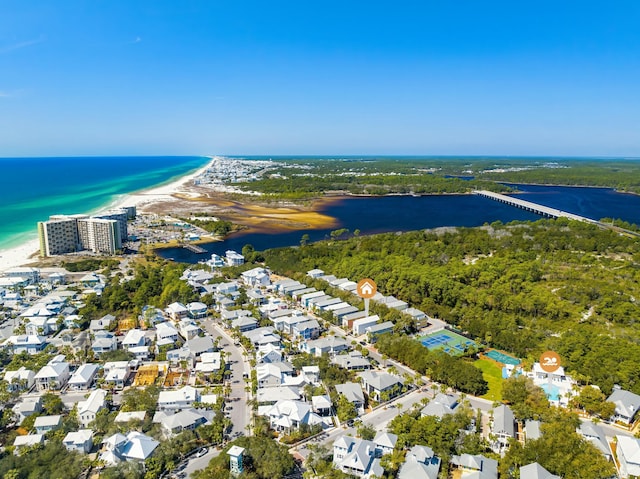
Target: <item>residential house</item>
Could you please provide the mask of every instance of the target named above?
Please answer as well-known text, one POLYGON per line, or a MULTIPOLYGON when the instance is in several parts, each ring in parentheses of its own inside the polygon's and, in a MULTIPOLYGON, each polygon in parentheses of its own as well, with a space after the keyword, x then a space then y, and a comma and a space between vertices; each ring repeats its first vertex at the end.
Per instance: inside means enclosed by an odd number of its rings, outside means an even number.
POLYGON ((243 264, 245 260, 243 255, 240 254, 232 250, 229 250, 225 252, 225 261, 227 266, 239 266, 243 264))
POLYGON ((173 344, 179 339, 179 334, 176 328, 172 324, 167 322, 165 322, 156 324, 156 343, 159 345, 166 345, 173 344))
POLYGON ((131 367, 128 361, 117 361, 113 362, 108 362, 103 365, 105 384, 116 389, 123 389, 131 373, 131 367))
POLYGON ((366 328, 376 325, 380 319, 378 315, 372 315, 353 321, 352 326, 352 334, 355 336, 359 336, 366 333, 366 328))
POLYGON ((303 366, 300 375, 304 377, 306 383, 316 385, 320 385, 320 368, 316 364, 311 366, 303 366))
POLYGON ((318 357, 322 356, 324 354, 339 354, 340 352, 347 351, 350 347, 349 342, 341 337, 335 336, 327 336, 327 337, 306 341, 301 344, 301 350, 318 357))
POLYGON ((640 440, 634 437, 618 435, 616 437, 616 453, 620 467, 620 476, 624 479, 628 477, 640 477, 640 440))
POLYGON ((634 393, 622 389, 618 387, 614 387, 612 394, 608 397, 607 401, 615 404, 615 412, 612 419, 617 422, 620 422, 627 425, 631 425, 634 421, 637 413, 640 408, 640 396, 634 393))
POLYGON ((109 465, 115 465, 123 461, 144 461, 150 457, 159 444, 159 442, 144 434, 136 431, 131 431, 125 436, 119 433, 114 434, 103 441, 106 451, 100 454, 99 459, 109 465))
POLYGON ((91 320, 89 328, 90 332, 94 333, 97 331, 106 330, 110 328, 112 322, 116 320, 115 316, 111 315, 112 314, 108 314, 97 320, 91 320))
POLYGON ((69 389, 74 390, 86 390, 91 387, 96 377, 99 367, 97 364, 89 363, 80 366, 72 375, 68 382, 69 389))
POLYGON ((171 350, 166 352, 166 358, 171 364, 178 365, 183 365, 185 367, 190 369, 194 367, 195 363, 195 355, 186 347, 171 350))
POLYGON ((430 416, 435 416, 442 419, 445 415, 453 414, 459 403, 459 396, 456 394, 450 394, 438 393, 421 411, 421 417, 430 416))
POLYGON ((19 425, 28 417, 34 414, 42 412, 42 404, 41 397, 24 397, 21 402, 18 402, 12 409, 17 419, 16 422, 19 425))
POLYGON ((146 415, 146 411, 142 410, 143 411, 131 411, 127 412, 123 411, 120 411, 114 420, 114 423, 127 423, 131 421, 136 421, 140 422, 144 421, 146 415))
POLYGON ((300 400, 302 397, 299 387, 289 386, 283 385, 285 386, 275 386, 263 388, 258 388, 256 395, 257 401, 259 405, 272 405, 281 400, 300 400))
POLYGON ((89 453, 93 446, 93 431, 89 429, 82 429, 77 431, 68 433, 63 440, 63 444, 68 451, 74 451, 83 454, 89 453))
POLYGON ((220 370, 221 366, 221 352, 213 352, 211 353, 203 353, 200 357, 200 361, 196 363, 195 368, 196 371, 203 374, 207 376, 220 370))
POLYGON ((179 321, 187 317, 189 312, 185 305, 179 302, 174 302, 167 306, 166 311, 170 318, 175 321, 179 321))
POLYGON ((356 311, 342 316, 340 320, 343 328, 348 331, 352 331, 354 321, 360 319, 367 317, 367 311, 356 311))
POLYGON ((251 305, 258 306, 264 304, 266 299, 265 297, 260 291, 251 289, 246 292, 247 296, 251 305))
POLYGON ((196 336, 186 341, 185 346, 194 356, 196 358, 200 357, 203 353, 214 352, 215 350, 213 339, 209 336, 204 336, 202 337, 196 336))
POLYGON ((323 424, 322 418, 313 412, 309 404, 298 401, 280 400, 266 411, 266 415, 269 419, 272 428, 277 431, 284 431, 288 432, 301 426, 306 425, 310 426, 323 424))
POLYGON ((257 267, 250 270, 241 273, 241 278, 245 285, 252 288, 269 286, 271 283, 269 270, 261 267, 257 267))
POLYGON ((64 355, 58 355, 51 359, 47 365, 40 369, 35 376, 35 380, 36 386, 39 391, 56 390, 60 389, 65 386, 70 376, 69 365, 64 359, 64 355))
POLYGON ((365 400, 363 391, 360 385, 356 383, 350 382, 346 382, 348 383, 334 385, 337 393, 343 395, 349 402, 353 403, 360 415, 364 412, 364 408, 365 400))
POLYGON ((61 427, 62 423, 62 415, 50 415, 48 416, 40 416, 36 417, 34 424, 34 428, 37 434, 45 434, 50 431, 53 431, 61 427))
MULTIPOLYGON (((361 311, 357 307, 349 305, 345 307, 333 310, 333 315, 336 320, 340 323, 342 323, 344 317, 349 316, 355 313, 359 313, 361 311)), ((365 316, 360 316, 363 317, 365 316)))
POLYGON ((431 448, 423 445, 415 445, 407 452, 405 461, 400 468, 397 477, 399 479, 437 479, 442 461, 436 456, 431 448))
POLYGON ((305 321, 294 324, 291 332, 294 337, 303 340, 312 340, 318 338, 320 331, 320 326, 317 320, 313 319, 310 319, 305 321))
POLYGON ((375 343, 378 337, 383 334, 392 332, 394 324, 390 321, 385 321, 385 322, 377 324, 370 326, 365 329, 366 335, 367 333, 368 342, 375 343))
POLYGON ((496 460, 488 458, 482 455, 471 455, 466 453, 459 456, 452 456, 450 463, 460 471, 460 479, 498 479, 498 473, 497 469, 498 463, 496 460))
POLYGON ((387 432, 379 431, 374 438, 373 441, 376 445, 376 456, 380 457, 386 454, 391 454, 395 448, 398 438, 398 436, 392 433, 387 432))
POLYGON ((30 355, 37 354, 45 348, 47 344, 47 340, 43 336, 35 335, 11 335, 4 343, 4 345, 12 349, 13 354, 19 354, 25 352, 30 355))
POLYGON ((27 448, 35 446, 44 444, 45 440, 44 434, 29 434, 27 435, 20 435, 16 437, 13 444, 14 448, 14 454, 19 456, 24 448, 27 448))
POLYGON ((342 436, 335 441, 333 447, 333 466, 344 473, 366 479, 383 476, 384 470, 381 465, 379 457, 376 456, 376 445, 373 441, 369 441, 348 436, 342 436))
POLYGON ((365 371, 359 374, 362 381, 363 388, 372 399, 378 402, 385 402, 399 395, 402 391, 404 383, 399 377, 384 372, 370 371, 365 371))
POLYGON ((200 393, 196 388, 189 386, 185 386, 182 388, 177 390, 161 391, 158 398, 158 410, 165 411, 176 411, 192 407, 194 402, 199 402, 200 398, 200 393))
POLYGON ((491 431, 495 439, 493 446, 494 451, 499 453, 505 450, 509 447, 509 439, 515 438, 515 419, 512 410, 506 405, 502 404, 494 409, 493 414, 493 419, 491 431))
POLYGON ((194 338, 199 335, 202 331, 199 326, 194 323, 192 319, 182 319, 178 324, 178 329, 181 335, 185 340, 189 340, 194 338))
POLYGON ((144 331, 137 329, 130 329, 126 334, 122 342, 123 348, 130 351, 130 348, 138 347, 147 345, 147 339, 144 331))
POLYGON ((520 479, 561 479, 561 477, 556 475, 552 474, 539 464, 536 462, 520 467, 520 479))
POLYGON ((234 281, 228 281, 230 282, 218 283, 216 286, 216 293, 223 295, 228 295, 232 293, 238 292, 239 287, 238 282, 234 281))
POLYGON ((117 350, 118 344, 116 336, 112 333, 107 331, 97 331, 95 334, 95 339, 91 346, 91 348, 95 356, 99 358, 103 354, 107 352, 117 350))
POLYGON ((367 358, 363 357, 361 351, 351 351, 346 354, 342 354, 338 355, 332 357, 331 362, 345 369, 350 370, 367 370, 371 368, 371 363, 367 358))
POLYGON ((272 344, 267 344, 258 348, 257 355, 257 363, 269 363, 280 362, 283 360, 282 355, 282 351, 280 347, 272 344))
POLYGON ((91 422, 95 420, 96 416, 99 411, 107 406, 106 398, 107 396, 107 391, 101 389, 93 390, 87 399, 78 403, 77 410, 78 421, 82 427, 87 428, 91 422))
POLYGON ((524 430, 525 442, 528 441, 535 440, 539 439, 542 435, 540 427, 541 425, 540 421, 536 420, 525 420, 524 430))
POLYGON ((278 386, 285 383, 284 376, 293 376, 293 369, 291 365, 285 362, 277 362, 275 363, 264 363, 257 365, 256 369, 257 375, 258 387, 261 388, 271 386, 278 386))
POLYGON ((186 430, 194 430, 199 426, 205 424, 210 423, 215 413, 211 411, 190 408, 175 413, 162 411, 157 412, 154 418, 154 422, 161 424, 165 436, 170 437, 186 430))
POLYGON ((281 342, 280 336, 275 332, 273 327, 268 326, 266 327, 261 327, 254 330, 243 333, 243 336, 250 340, 254 347, 259 348, 264 345, 271 344, 279 346, 281 342))
POLYGON ((315 279, 316 278, 318 278, 324 275, 325 273, 323 270, 319 269, 313 269, 307 272, 307 276, 308 276, 315 279))
POLYGON ((327 395, 319 395, 317 396, 312 396, 311 400, 312 404, 312 411, 320 416, 327 416, 331 415, 332 405, 331 398, 327 395))
POLYGON ((580 426, 576 431, 580 434, 588 441, 592 443, 604 456, 607 460, 612 461, 612 453, 604 432, 600 426, 590 421, 581 421, 580 426))
POLYGON ((35 372, 22 366, 18 370, 12 371, 5 371, 4 380, 7 384, 7 388, 9 392, 24 391, 29 391, 35 383, 35 372))
POLYGON ((187 304, 188 314, 193 319, 199 319, 206 318, 208 313, 208 306, 201 302, 192 302, 187 304))
POLYGON ((257 328, 258 321, 252 317, 248 316, 241 316, 231 321, 231 329, 238 329, 241 333, 244 332, 253 330, 257 328))

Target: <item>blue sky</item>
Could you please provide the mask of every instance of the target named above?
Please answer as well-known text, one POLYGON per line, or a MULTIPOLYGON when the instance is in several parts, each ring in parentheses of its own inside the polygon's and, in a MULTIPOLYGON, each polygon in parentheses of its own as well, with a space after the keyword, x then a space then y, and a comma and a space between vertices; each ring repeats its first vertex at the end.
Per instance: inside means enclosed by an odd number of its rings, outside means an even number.
POLYGON ((640 4, 637 0, 597 1, 386 1, 135 1, 0 0, 0 156, 160 154, 352 154, 640 156, 640 4))

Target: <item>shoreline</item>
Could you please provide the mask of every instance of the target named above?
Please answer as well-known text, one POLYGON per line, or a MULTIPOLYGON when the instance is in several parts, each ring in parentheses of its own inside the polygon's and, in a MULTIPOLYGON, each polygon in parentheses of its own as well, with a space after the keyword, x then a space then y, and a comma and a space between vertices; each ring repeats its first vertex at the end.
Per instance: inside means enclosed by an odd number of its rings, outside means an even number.
MULTIPOLYGON (((202 156, 209 159, 203 167, 180 176, 167 183, 119 196, 113 199, 106 205, 91 211, 85 214, 97 214, 102 212, 127 206, 136 206, 136 209, 143 208, 151 203, 175 198, 171 195, 182 192, 187 183, 204 173, 214 160, 216 156, 202 156)), ((16 247, 0 250, 0 272, 13 268, 27 265, 39 260, 39 238, 28 239, 16 247)))

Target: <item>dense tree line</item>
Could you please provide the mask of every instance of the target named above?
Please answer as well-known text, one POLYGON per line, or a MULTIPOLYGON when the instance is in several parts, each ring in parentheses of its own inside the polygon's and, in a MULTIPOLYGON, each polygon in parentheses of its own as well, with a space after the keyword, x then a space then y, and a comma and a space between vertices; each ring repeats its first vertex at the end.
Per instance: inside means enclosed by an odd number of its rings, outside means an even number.
POLYGON ((640 302, 640 244, 635 240, 588 224, 561 219, 505 224, 498 222, 478 228, 451 228, 351 238, 343 241, 325 241, 292 248, 268 250, 264 254, 267 264, 275 271, 289 276, 318 267, 339 277, 357 278, 372 277, 383 294, 393 295, 430 314, 443 319, 476 338, 483 346, 501 348, 533 363, 545 349, 554 349, 560 354, 566 367, 580 382, 597 384, 607 395, 615 383, 640 394, 640 345, 638 341, 640 330, 640 302))
POLYGON ((188 265, 160 260, 151 262, 137 262, 134 266, 134 277, 126 282, 119 274, 112 277, 101 295, 91 295, 85 300, 86 305, 80 312, 86 325, 92 319, 98 318, 106 314, 112 314, 118 317, 125 317, 129 315, 138 315, 146 304, 162 308, 175 301, 186 303, 198 300, 199 296, 190 285, 179 279, 188 265))
POLYGON ((481 395, 487 392, 487 382, 483 379, 482 372, 464 359, 452 356, 443 352, 430 351, 416 340, 409 337, 385 334, 380 336, 377 342, 378 351, 401 362, 419 373, 428 375, 432 380, 440 382, 463 392, 477 395, 481 395))

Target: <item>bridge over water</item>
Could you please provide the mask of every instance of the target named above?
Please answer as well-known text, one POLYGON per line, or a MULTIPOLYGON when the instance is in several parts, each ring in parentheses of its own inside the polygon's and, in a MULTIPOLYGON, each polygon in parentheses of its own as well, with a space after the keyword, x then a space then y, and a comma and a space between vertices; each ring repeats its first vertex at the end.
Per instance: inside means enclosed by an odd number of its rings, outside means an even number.
POLYGON ((557 209, 545 206, 535 203, 506 195, 485 190, 476 190, 472 193, 484 197, 529 211, 545 217, 554 218, 565 218, 597 224, 601 224, 598 221, 585 217, 557 209))

